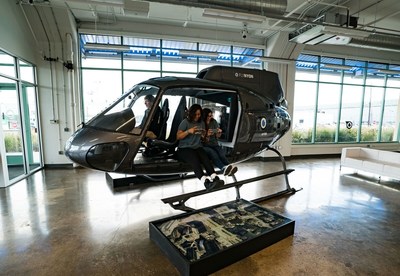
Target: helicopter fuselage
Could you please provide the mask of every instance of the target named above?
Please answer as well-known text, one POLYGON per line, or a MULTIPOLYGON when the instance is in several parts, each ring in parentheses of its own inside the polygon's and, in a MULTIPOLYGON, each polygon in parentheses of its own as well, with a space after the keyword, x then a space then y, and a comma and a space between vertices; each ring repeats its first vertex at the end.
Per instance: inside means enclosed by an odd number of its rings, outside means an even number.
POLYGON ((175 151, 177 146, 176 135, 178 125, 186 117, 186 111, 191 104, 197 103, 214 111, 214 115, 223 131, 220 142, 230 162, 240 162, 248 159, 270 147, 289 130, 291 121, 277 74, 270 71, 229 67, 214 66, 201 71, 196 78, 165 77, 149 79, 133 87, 110 106, 87 122, 69 138, 65 148, 66 156, 76 163, 89 168, 110 172, 141 175, 162 175, 184 173, 191 170, 188 165, 176 159, 175 151), (158 129, 149 136, 149 127, 158 109, 162 111, 162 118, 158 129), (153 95, 155 100, 151 109, 146 112, 143 102, 146 95, 153 95))

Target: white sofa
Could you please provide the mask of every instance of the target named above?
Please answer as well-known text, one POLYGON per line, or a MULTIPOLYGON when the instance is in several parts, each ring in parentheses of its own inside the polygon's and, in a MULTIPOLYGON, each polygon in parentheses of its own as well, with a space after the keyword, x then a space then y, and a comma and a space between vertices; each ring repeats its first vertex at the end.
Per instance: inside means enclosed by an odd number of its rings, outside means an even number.
POLYGON ((351 147, 349 148, 343 148, 342 150, 340 167, 343 166, 376 174, 380 176, 385 176, 396 179, 400 180, 400 152, 395 152, 358 147, 351 147))

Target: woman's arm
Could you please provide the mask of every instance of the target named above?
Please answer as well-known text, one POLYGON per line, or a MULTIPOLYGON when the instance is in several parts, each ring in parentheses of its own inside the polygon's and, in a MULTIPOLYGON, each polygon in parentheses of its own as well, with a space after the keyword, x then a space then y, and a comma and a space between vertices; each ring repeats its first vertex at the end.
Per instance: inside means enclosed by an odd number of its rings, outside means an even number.
POLYGON ((219 138, 221 137, 222 133, 222 129, 218 128, 217 129, 216 137, 219 138))
POLYGON ((197 129, 196 125, 195 127, 190 128, 184 131, 182 130, 178 130, 177 134, 176 136, 177 140, 181 140, 188 136, 188 135, 193 134, 194 134, 197 129))

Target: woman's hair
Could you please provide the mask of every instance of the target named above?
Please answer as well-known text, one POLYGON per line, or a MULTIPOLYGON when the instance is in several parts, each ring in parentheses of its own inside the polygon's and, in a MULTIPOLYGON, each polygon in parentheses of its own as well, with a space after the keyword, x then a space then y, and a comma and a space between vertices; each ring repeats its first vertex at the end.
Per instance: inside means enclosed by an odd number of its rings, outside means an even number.
POLYGON ((202 118, 204 121, 205 122, 206 122, 208 115, 208 114, 212 113, 212 110, 208 108, 204 108, 202 114, 202 118))
MULTIPOLYGON (((187 117, 190 122, 193 122, 194 121, 197 110, 200 110, 201 115, 202 113, 202 109, 200 105, 198 104, 193 104, 189 109, 187 117)), ((201 121, 201 117, 200 116, 199 122, 201 121)))

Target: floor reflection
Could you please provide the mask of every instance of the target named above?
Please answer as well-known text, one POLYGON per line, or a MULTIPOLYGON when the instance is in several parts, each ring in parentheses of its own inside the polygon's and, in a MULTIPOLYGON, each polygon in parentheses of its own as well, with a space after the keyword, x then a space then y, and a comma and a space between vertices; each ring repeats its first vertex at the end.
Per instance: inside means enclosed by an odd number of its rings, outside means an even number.
MULTIPOLYGON (((141 185, 115 191, 108 186, 104 173, 86 169, 50 169, 40 171, 26 179, 0 191, 0 274, 11 275, 19 274, 66 275, 88 274, 107 275, 177 275, 177 271, 159 249, 149 239, 148 222, 182 213, 162 203, 160 199, 204 188, 194 179, 183 179, 146 186, 141 185)), ((253 275, 342 275, 373 274, 388 275, 394 271, 400 271, 399 253, 400 235, 399 199, 400 182, 383 178, 379 184, 376 177, 339 170, 339 158, 324 159, 294 159, 287 163, 288 168, 296 169, 289 176, 290 185, 296 189, 304 188, 295 194, 281 197, 259 203, 277 213, 296 221, 296 231, 290 242, 282 241, 220 271, 216 275, 242 275, 248 272, 248 263, 251 259, 253 275)), ((285 188, 284 176, 280 176, 244 185, 241 189, 241 197, 248 200, 274 193, 285 188)), ((282 169, 280 162, 269 161, 265 162, 246 162, 239 165, 238 181, 282 169)), ((234 189, 228 189, 189 200, 186 205, 197 209, 233 200, 237 197, 234 189)))

